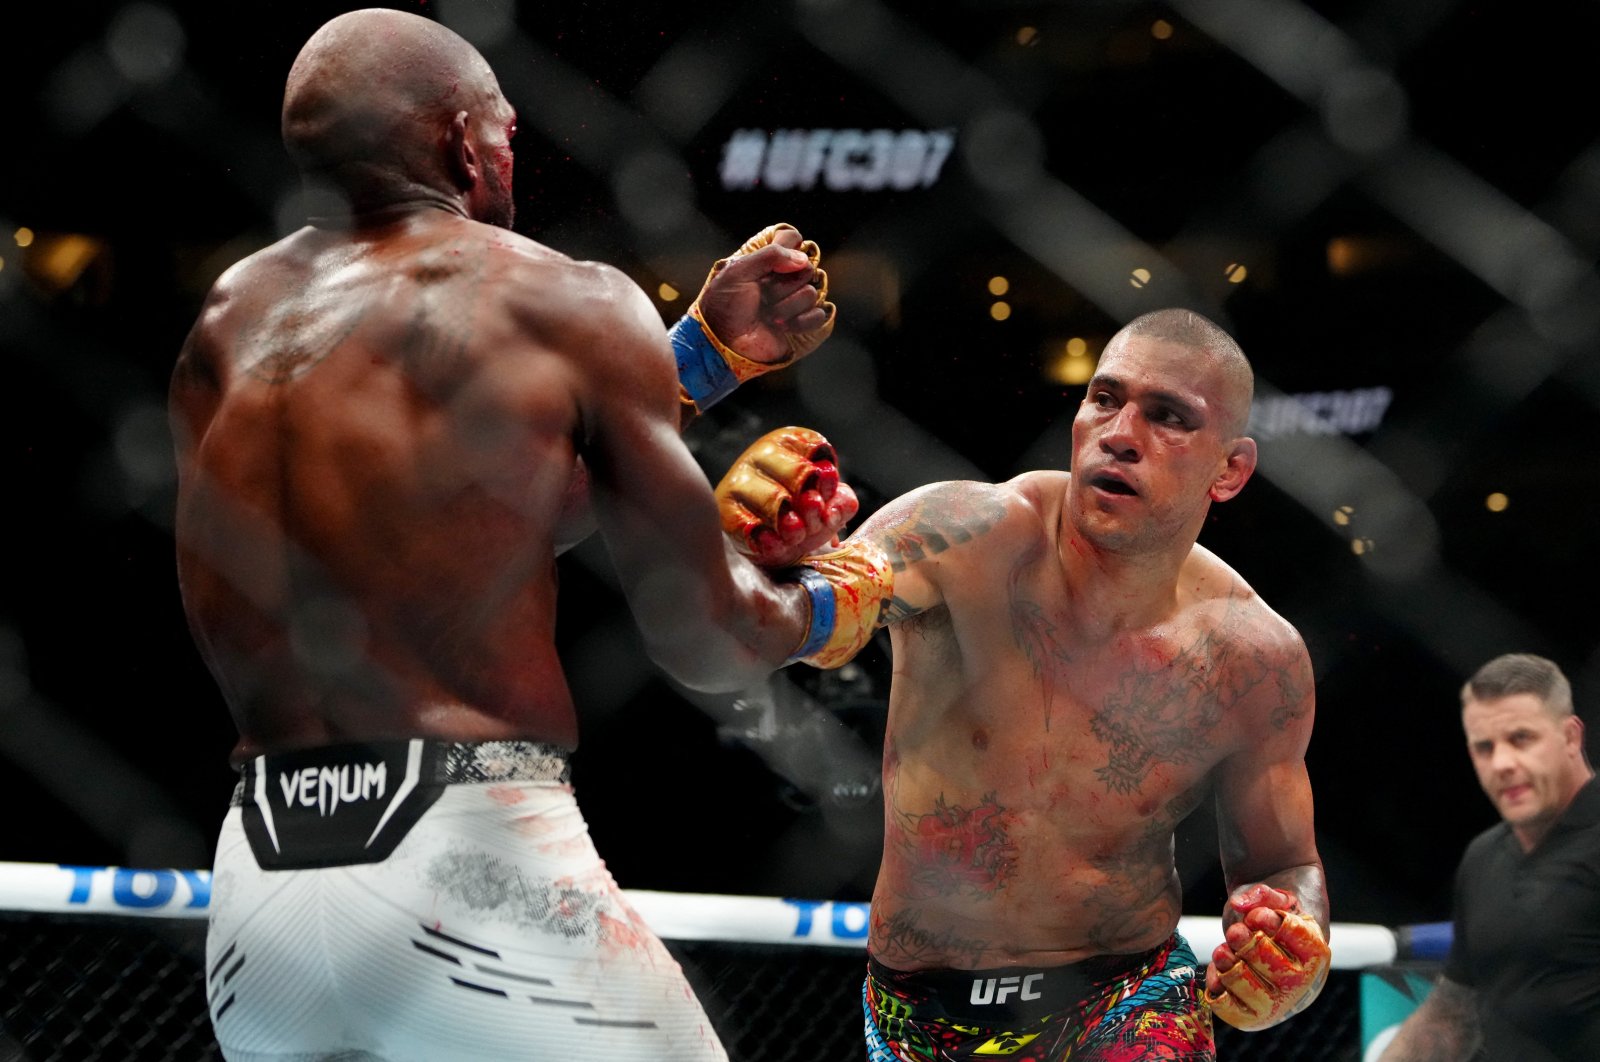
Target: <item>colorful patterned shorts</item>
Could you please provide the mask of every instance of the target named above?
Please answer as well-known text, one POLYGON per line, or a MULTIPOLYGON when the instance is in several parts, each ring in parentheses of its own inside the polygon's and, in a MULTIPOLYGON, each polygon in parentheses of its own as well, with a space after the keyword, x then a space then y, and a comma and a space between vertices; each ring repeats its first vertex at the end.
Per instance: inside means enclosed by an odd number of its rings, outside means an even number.
POLYGON ((937 1062, 997 1059, 1019 1062, 1215 1062, 1210 1010, 1203 1005, 1203 969, 1182 937, 1176 934, 1152 952, 1130 956, 1103 956, 1060 967, 899 972, 870 959, 863 995, 868 1062, 937 1062))

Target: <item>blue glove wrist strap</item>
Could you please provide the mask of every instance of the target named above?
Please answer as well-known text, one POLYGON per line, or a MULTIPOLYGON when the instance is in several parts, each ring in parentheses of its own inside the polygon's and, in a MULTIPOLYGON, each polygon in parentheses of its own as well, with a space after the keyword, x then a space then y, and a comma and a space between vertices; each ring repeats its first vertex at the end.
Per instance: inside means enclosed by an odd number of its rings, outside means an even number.
POLYGON ((800 566, 790 570, 789 574, 802 585, 809 595, 811 607, 809 629, 805 641, 790 657, 789 664, 816 653, 824 647, 833 633, 836 622, 836 607, 833 589, 827 578, 812 568, 800 566))
POLYGON ((702 412, 732 392, 739 384, 734 372, 706 334, 702 324, 692 316, 686 314, 671 327, 669 334, 677 364, 680 383, 689 397, 702 412))

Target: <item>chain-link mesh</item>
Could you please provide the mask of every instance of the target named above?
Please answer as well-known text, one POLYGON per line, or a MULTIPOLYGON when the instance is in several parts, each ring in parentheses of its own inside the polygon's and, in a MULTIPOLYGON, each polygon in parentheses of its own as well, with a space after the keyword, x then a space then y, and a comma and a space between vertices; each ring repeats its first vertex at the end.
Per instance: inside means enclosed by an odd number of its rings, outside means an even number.
POLYGON ((153 1062, 221 1059, 212 1036, 203 995, 204 922, 46 916, 0 916, 0 1039, 0 1062, 153 1062))
MULTIPOLYGON (((196 1062, 221 1059, 211 1032, 203 988, 203 921, 0 914, 0 1062, 196 1062)), ((858 1062, 863 1057, 860 991, 865 964, 862 953, 831 948, 801 948, 713 942, 669 942, 722 1038, 732 1062, 858 1062)), ((1358 974, 1337 970, 1313 1007, 1283 1026, 1250 1035, 1218 1027, 1219 1058, 1233 1062, 1352 1062, 1359 1058, 1358 974)))

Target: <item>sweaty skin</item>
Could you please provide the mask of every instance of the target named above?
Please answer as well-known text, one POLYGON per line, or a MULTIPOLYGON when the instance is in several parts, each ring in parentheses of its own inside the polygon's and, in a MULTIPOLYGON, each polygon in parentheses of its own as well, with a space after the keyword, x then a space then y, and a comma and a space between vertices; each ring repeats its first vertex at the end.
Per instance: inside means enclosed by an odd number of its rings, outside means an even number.
POLYGON ((903 571, 935 571, 943 600, 922 611, 902 599, 891 634, 895 667, 884 769, 887 842, 872 907, 871 948, 880 961, 899 969, 1048 965, 1156 947, 1173 931, 1182 909, 1173 854, 1173 830, 1216 786, 1230 881, 1251 881, 1268 872, 1316 861, 1306 837, 1278 836, 1277 818, 1309 813, 1310 793, 1300 761, 1310 731, 1312 680, 1299 637, 1214 555, 1197 545, 1183 565, 1170 607, 1153 621, 1114 628, 1084 616, 1062 569, 1083 545, 1061 533, 1067 473, 1037 471, 1000 485, 950 482, 918 493, 872 518, 859 533, 877 535, 897 558, 896 596, 912 592, 903 571))
MULTIPOLYGON (((894 598, 880 619, 892 630, 893 670, 884 764, 885 846, 872 906, 869 947, 878 961, 900 970, 1058 964, 1157 947, 1175 930, 1183 904, 1173 855, 1175 826, 1205 800, 1214 801, 1229 899, 1224 911, 1225 940, 1211 956, 1206 982, 1214 996, 1256 930, 1274 934, 1292 910, 1327 929, 1328 914, 1304 757, 1312 729, 1314 686, 1309 657, 1296 630, 1267 606, 1234 570, 1195 541, 1212 504, 1235 497, 1255 468, 1255 443, 1243 435, 1252 389, 1248 364, 1224 332, 1184 311, 1161 311, 1134 322, 1109 343, 1073 423, 1072 471, 1033 471, 1004 483, 946 482, 918 489, 879 510, 853 535, 883 549, 894 563, 894 598)), ((1288 991, 1278 1021, 1316 996, 1288 991)), ((1320 987, 1323 965, 1299 979, 1320 987)))
MULTIPOLYGON (((677 435, 680 408, 675 362, 656 309, 633 283, 612 267, 573 260, 511 232, 511 110, 483 59, 460 39, 417 17, 374 10, 331 22, 298 59, 285 96, 284 137, 303 169, 335 178, 351 200, 351 217, 321 220, 234 266, 217 282, 181 352, 169 393, 180 476, 177 522, 179 578, 190 627, 239 727, 235 763, 264 752, 356 740, 421 737, 460 741, 525 738, 575 747, 578 735, 573 705, 555 650, 556 552, 592 507, 651 655, 685 684, 736 689, 771 671, 804 637, 808 615, 803 591, 770 581, 722 540, 710 485, 677 435)), ((802 254, 799 262, 776 296, 794 295, 811 276, 802 254)), ((810 289, 786 301, 790 313, 817 301, 810 289)), ((814 538, 828 542, 841 520, 814 538)))

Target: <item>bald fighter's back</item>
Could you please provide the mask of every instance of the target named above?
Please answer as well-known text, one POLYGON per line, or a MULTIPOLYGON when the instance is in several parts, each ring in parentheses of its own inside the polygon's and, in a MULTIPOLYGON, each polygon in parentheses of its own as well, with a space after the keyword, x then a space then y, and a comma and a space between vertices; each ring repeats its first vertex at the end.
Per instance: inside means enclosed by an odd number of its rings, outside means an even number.
POLYGON ((180 578, 193 630, 224 690, 242 737, 235 756, 342 740, 421 735, 466 741, 528 736, 571 747, 577 740, 572 705, 553 647, 555 526, 575 464, 586 321, 649 305, 612 269, 571 260, 504 230, 431 209, 350 230, 310 227, 241 263, 219 281, 185 348, 172 393, 190 437, 179 516, 180 578))

